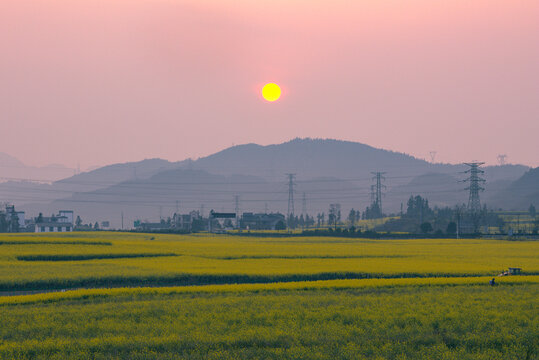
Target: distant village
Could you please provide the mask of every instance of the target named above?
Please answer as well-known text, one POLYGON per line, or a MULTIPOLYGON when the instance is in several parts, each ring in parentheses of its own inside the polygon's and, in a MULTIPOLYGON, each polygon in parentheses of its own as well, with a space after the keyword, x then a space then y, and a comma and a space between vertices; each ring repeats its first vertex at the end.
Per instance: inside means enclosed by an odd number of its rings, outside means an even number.
MULTIPOLYGON (((203 217, 199 211, 192 211, 187 214, 174 214, 166 219, 159 222, 135 221, 132 230, 145 232, 166 231, 185 233, 205 231, 217 232, 236 229, 255 230, 283 230, 287 228, 285 215, 278 213, 267 214, 246 212, 237 217, 235 213, 222 213, 210 212, 209 217, 203 217)), ((73 210, 59 210, 56 215, 44 216, 40 213, 37 217, 27 218, 24 211, 16 211, 15 205, 5 205, 5 208, 0 210, 0 232, 29 232, 44 233, 82 231, 111 230, 109 221, 105 221, 85 224, 79 216, 75 217, 73 210)))
POLYGON ((224 233, 232 231, 267 231, 298 230, 304 234, 359 236, 377 232, 387 235, 394 234, 421 234, 425 236, 444 237, 442 236, 457 237, 461 235, 482 235, 537 236, 539 229, 539 220, 534 206, 530 205, 529 211, 509 212, 488 210, 484 207, 473 213, 463 205, 452 208, 431 208, 427 199, 417 196, 411 196, 404 210, 397 214, 383 214, 377 204, 373 203, 363 211, 351 209, 346 217, 341 214, 340 204, 330 204, 327 213, 319 213, 315 216, 304 214, 287 216, 281 213, 227 212, 216 212, 212 210, 205 216, 198 210, 185 214, 175 213, 157 222, 135 220, 133 224, 120 229, 111 227, 109 221, 86 223, 71 210, 60 210, 56 213, 46 217, 41 213, 34 217, 27 217, 24 211, 17 211, 14 205, 6 204, 0 210, 0 232, 16 233, 21 232, 54 233, 80 231, 119 230, 143 232, 182 233, 210 232, 215 233, 224 233))

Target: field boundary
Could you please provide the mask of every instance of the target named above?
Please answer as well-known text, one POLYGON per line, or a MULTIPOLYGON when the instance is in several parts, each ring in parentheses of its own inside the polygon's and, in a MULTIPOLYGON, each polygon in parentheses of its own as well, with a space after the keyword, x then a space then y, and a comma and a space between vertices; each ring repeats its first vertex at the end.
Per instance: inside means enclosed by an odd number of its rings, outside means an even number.
MULTIPOLYGON (((36 294, 5 296, 0 296, 0 306, 41 303, 47 303, 65 300, 84 300, 94 298, 103 298, 117 296, 131 296, 161 294, 169 295, 178 294, 211 294, 249 292, 308 290, 338 290, 372 288, 413 287, 436 286, 473 286, 482 285, 490 287, 487 283, 491 276, 482 276, 480 277, 453 277, 415 278, 367 279, 352 279, 288 282, 279 282, 260 284, 232 284, 210 285, 182 286, 158 287, 129 287, 67 290, 36 294)), ((498 281, 498 286, 524 285, 529 284, 539 284, 539 274, 530 276, 516 276, 508 277, 498 281)))
MULTIPOLYGON (((485 276, 492 278, 492 275, 478 273, 465 275, 461 274, 441 273, 404 273, 388 274, 368 273, 339 272, 335 273, 302 274, 274 275, 216 274, 182 274, 167 276, 116 276, 93 278, 40 280, 17 283, 0 283, 0 297, 4 294, 26 292, 38 292, 63 291, 73 289, 89 289, 135 287, 148 287, 193 286, 216 285, 286 283, 331 280, 391 279, 451 278, 468 278, 485 276)), ((539 275, 539 271, 520 275, 522 277, 539 275)))

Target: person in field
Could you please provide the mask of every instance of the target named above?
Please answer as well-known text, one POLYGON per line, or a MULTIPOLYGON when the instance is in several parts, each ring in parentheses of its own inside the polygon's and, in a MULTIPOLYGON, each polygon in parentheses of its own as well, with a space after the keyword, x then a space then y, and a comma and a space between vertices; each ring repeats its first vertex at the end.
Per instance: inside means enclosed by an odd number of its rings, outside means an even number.
POLYGON ((495 282, 495 278, 493 278, 489 281, 489 285, 493 286, 497 285, 495 282))

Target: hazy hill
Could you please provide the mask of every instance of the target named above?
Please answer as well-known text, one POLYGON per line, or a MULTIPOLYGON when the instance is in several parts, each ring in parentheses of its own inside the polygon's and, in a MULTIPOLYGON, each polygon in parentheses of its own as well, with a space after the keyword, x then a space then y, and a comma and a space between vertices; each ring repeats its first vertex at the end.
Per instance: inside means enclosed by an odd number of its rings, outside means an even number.
POLYGON ((509 210, 524 210, 528 209, 529 205, 532 204, 539 208, 539 167, 527 171, 522 177, 511 183, 491 198, 491 206, 502 208, 509 210))
MULTIPOLYGON (((86 221, 94 221, 110 220, 115 227, 121 226, 121 214, 123 213, 125 226, 131 226, 134 219, 140 219, 154 221, 171 216, 178 209, 183 213, 193 210, 203 210, 206 215, 212 209, 219 211, 235 211, 234 195, 240 195, 240 212, 287 211, 288 201, 288 187, 283 181, 271 182, 259 177, 246 175, 215 175, 202 170, 175 169, 161 172, 147 179, 130 180, 106 188, 84 193, 76 193, 71 196, 52 202, 45 207, 25 206, 25 210, 34 212, 41 211, 47 214, 61 208, 74 209, 86 221)), ((360 182, 344 180, 328 177, 296 182, 295 212, 302 213, 302 196, 306 194, 307 211, 311 214, 326 211, 329 203, 338 202, 345 208, 360 208, 368 204, 369 194, 366 186, 360 182)))
POLYGON ((459 181, 458 174, 428 173, 413 178, 409 183, 391 188, 387 193, 385 197, 387 204, 386 209, 400 210, 400 204, 403 203, 403 210, 406 211, 406 205, 409 197, 419 195, 428 199, 431 206, 453 206, 467 201, 467 193, 464 191, 465 185, 459 181))
POLYGON ((22 162, 14 157, 0 152, 0 182, 3 182, 11 180, 31 179, 45 181, 53 181, 65 178, 74 174, 74 170, 58 164, 52 164, 42 167, 27 166, 22 162))
MULTIPOLYGON (((60 208, 71 208, 85 217, 89 221, 111 220, 117 227, 123 210, 126 225, 136 218, 157 220, 160 214, 164 217, 170 216, 175 210, 177 200, 182 213, 204 205, 206 212, 212 208, 219 210, 234 210, 233 196, 237 194, 241 196, 241 211, 263 211, 267 207, 269 211, 287 211, 288 195, 285 173, 296 173, 295 211, 298 215, 302 210, 302 194, 306 193, 308 213, 313 214, 327 210, 329 203, 340 203, 345 214, 352 208, 363 210, 369 204, 372 181, 372 171, 385 171, 386 194, 384 198, 384 211, 399 212, 401 202, 405 204, 410 194, 425 195, 433 205, 453 205, 467 201, 466 184, 457 182, 467 176, 461 172, 467 169, 463 165, 432 164, 405 154, 375 148, 359 143, 331 140, 296 139, 282 144, 265 146, 250 144, 231 147, 215 154, 194 161, 188 160, 176 163, 158 159, 147 160, 137 163, 115 164, 53 183, 49 190, 36 190, 36 194, 48 194, 60 200, 46 206, 29 205, 25 207, 32 213, 44 209, 48 212, 60 208)), ((492 195, 520 177, 529 168, 519 165, 485 167, 487 191, 482 194, 482 200, 488 204, 492 195)))
POLYGON ((179 166, 180 163, 174 163, 159 159, 149 159, 141 161, 129 163, 109 165, 92 171, 85 172, 56 181, 49 183, 30 181, 11 181, 0 183, 0 198, 6 201, 12 202, 19 206, 27 203, 45 205, 51 201, 67 197, 76 192, 84 192, 93 191, 97 189, 106 188, 118 183, 133 179, 146 179, 159 172, 175 167, 179 166))
POLYGON ((254 175, 281 180, 285 173, 296 173, 299 180, 317 177, 333 176, 343 178, 371 177, 371 171, 389 171, 400 176, 421 174, 434 168, 452 169, 452 165, 434 165, 406 154, 379 149, 363 144, 354 142, 326 139, 296 139, 280 144, 263 146, 255 144, 238 145, 192 162, 191 166, 214 173, 223 174, 239 174, 254 175))

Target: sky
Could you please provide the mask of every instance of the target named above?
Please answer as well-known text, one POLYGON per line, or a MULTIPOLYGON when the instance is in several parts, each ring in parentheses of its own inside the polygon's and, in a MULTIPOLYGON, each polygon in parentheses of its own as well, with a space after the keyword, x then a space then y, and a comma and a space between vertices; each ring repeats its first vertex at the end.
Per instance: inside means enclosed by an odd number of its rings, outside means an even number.
POLYGON ((436 150, 436 161, 455 163, 477 159, 495 165, 497 154, 507 154, 508 162, 539 166, 539 0, 356 0, 352 1, 286 0, 1 0, 0 5, 0 150, 34 166, 57 163, 80 168, 158 157, 174 161, 208 155, 234 144, 253 143, 265 144, 280 143, 296 137, 331 138, 356 141, 425 158, 436 150), (260 91, 266 82, 279 83, 284 95, 272 104, 261 99, 260 91))

